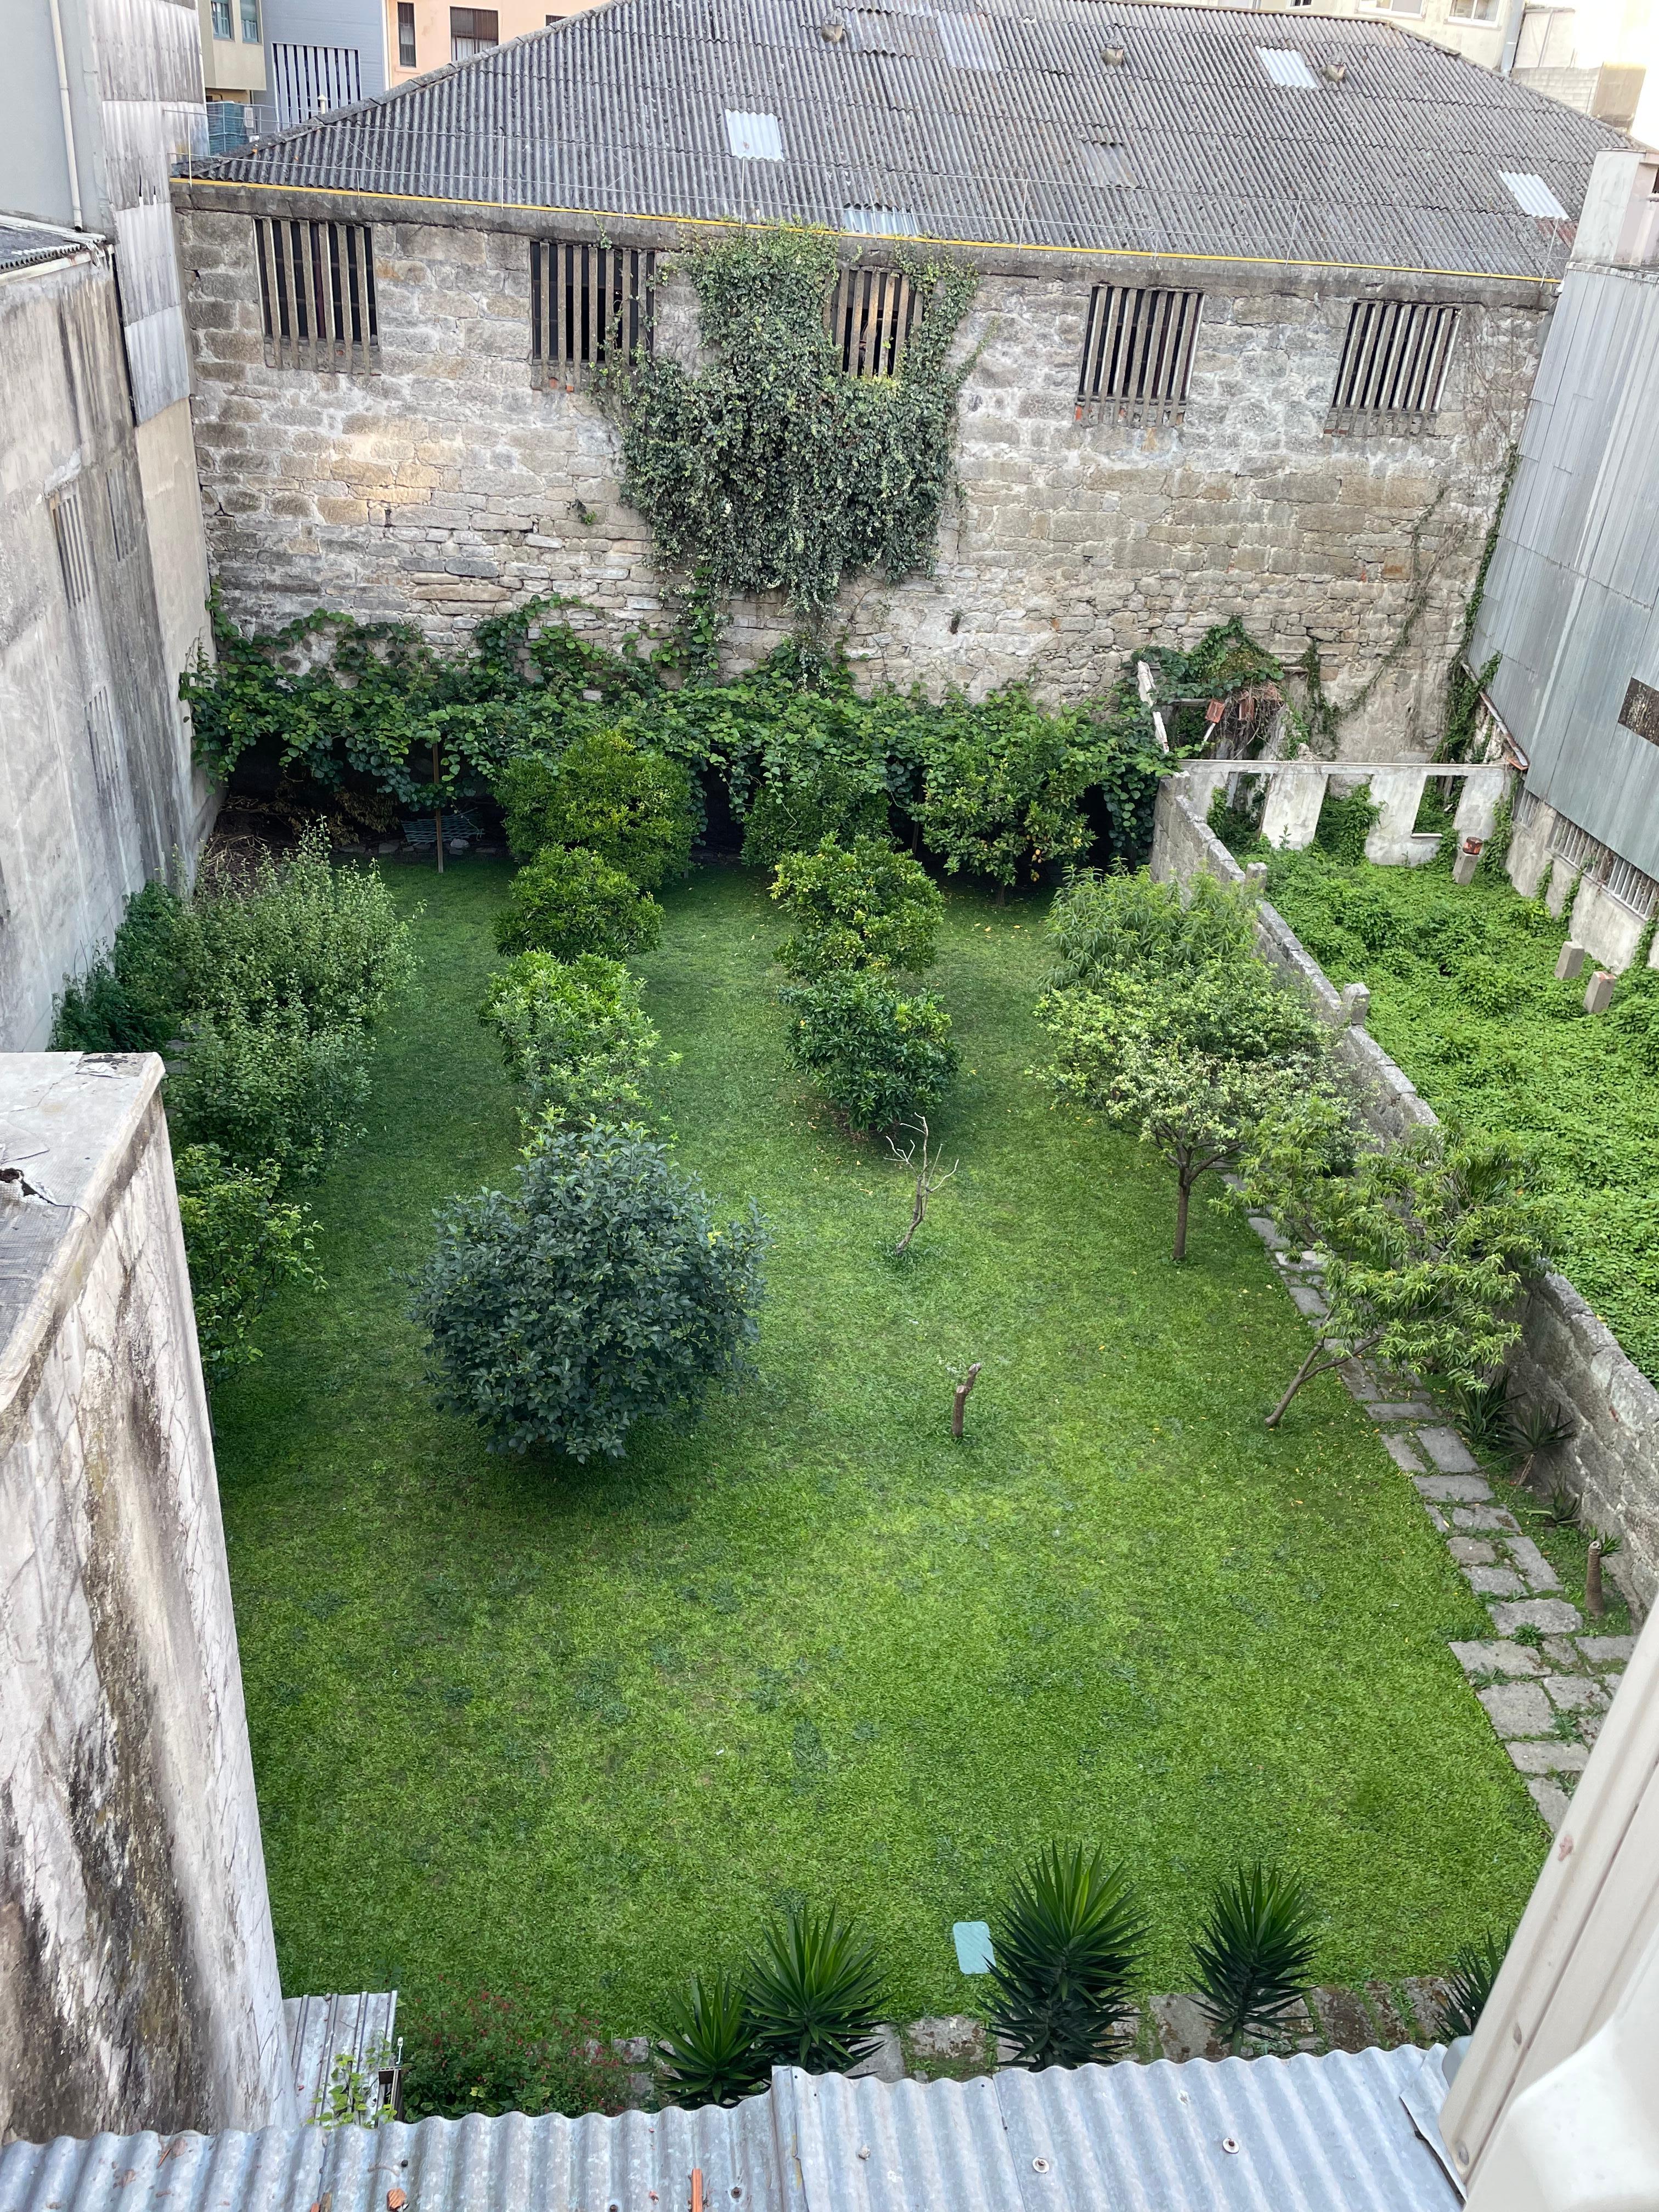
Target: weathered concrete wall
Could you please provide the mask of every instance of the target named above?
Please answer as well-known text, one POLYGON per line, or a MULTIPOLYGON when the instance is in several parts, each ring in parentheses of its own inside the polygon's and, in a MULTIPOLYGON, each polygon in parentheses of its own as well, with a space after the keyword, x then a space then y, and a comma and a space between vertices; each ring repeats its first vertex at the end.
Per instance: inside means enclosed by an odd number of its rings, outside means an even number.
POLYGON ((43 1046, 49 1034, 54 994, 109 941, 129 892, 177 860, 187 874, 193 864, 199 808, 176 692, 179 660, 170 659, 158 598, 148 517, 161 536, 171 598, 182 598, 197 516, 176 492, 148 502, 134 434, 112 267, 95 246, 81 260, 18 271, 0 283, 0 387, 11 396, 0 421, 0 1050, 43 1046))
POLYGON ((22 1179, 0 1180, 0 2137, 251 2128, 295 2118, 208 1416, 155 1059, 41 1054, 0 1058, 0 1168, 14 1161, 22 1179))
MULTIPOLYGON (((851 649, 872 678, 981 690, 1018 676, 1066 698, 1097 692, 1133 645, 1187 643, 1234 614, 1288 659, 1316 640, 1333 696, 1348 698, 1410 630, 1351 736, 1373 757, 1423 749, 1437 727, 1441 686, 1506 451, 1521 420, 1548 308, 1542 289, 1469 283, 1444 405, 1431 435, 1329 434, 1324 426, 1351 307, 1364 280, 1185 268, 1162 279, 1206 289, 1184 428, 1079 425, 1074 401, 1091 284, 1115 276, 1107 263, 988 271, 957 341, 970 365, 961 403, 960 500, 946 515, 935 577, 849 586, 842 610, 851 649)), ((214 568, 239 619, 270 624, 322 605, 417 620, 439 641, 535 592, 558 591, 590 602, 612 631, 663 620, 663 588, 643 519, 620 501, 616 435, 589 397, 532 389, 528 359, 532 218, 502 208, 480 221, 387 222, 386 204, 312 197, 300 212, 374 221, 380 367, 360 377, 266 365, 251 216, 282 212, 273 200, 176 184, 196 363, 198 443, 214 568)), ((734 658, 754 659, 790 627, 786 609, 773 602, 735 610, 734 658)), ((684 353, 694 326, 684 282, 665 293, 659 343, 684 353)), ((1115 273, 1137 285, 1161 281, 1145 264, 1115 273)))
MULTIPOLYGON (((163 666, 173 679, 168 704, 179 730, 181 751, 188 756, 190 739, 187 712, 177 696, 177 675, 203 653, 211 656, 211 635, 206 611, 210 581, 190 404, 186 398, 137 426, 135 436, 160 625, 163 666)), ((191 775, 192 839, 185 860, 190 866, 216 814, 221 794, 198 768, 191 775)))
MULTIPOLYGON (((1551 1465, 1582 1504, 1590 1526, 1624 1537, 1626 1547, 1607 1570, 1644 1607, 1659 1593, 1659 1395, 1566 1279, 1551 1270, 1531 1290, 1511 1366, 1524 1395, 1563 1401, 1574 1413, 1576 1435, 1551 1465)), ((1301 984, 1322 1017, 1341 1027, 1338 1054, 1359 1078, 1362 1115, 1373 1132, 1389 1141, 1437 1118, 1404 1073, 1364 1030, 1349 1026, 1340 995, 1275 908, 1261 902, 1257 934, 1264 956, 1301 984)), ((1158 793, 1152 872, 1161 880, 1189 881, 1198 872, 1237 882, 1244 872, 1191 805, 1186 776, 1168 777, 1158 793)))

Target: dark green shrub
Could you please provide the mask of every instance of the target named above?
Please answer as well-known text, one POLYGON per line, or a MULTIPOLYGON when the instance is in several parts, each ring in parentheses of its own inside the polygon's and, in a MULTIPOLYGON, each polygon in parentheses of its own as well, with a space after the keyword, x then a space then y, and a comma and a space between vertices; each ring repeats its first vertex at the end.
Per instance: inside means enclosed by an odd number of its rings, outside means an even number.
POLYGON ((520 1985, 510 1982, 494 1990, 469 1990, 442 1984, 430 1996, 404 1996, 397 2021, 404 2039, 404 2106, 409 2122, 433 2117, 458 2119, 469 2114, 622 2112, 628 2105, 627 2067, 592 2022, 567 2011, 536 2004, 520 1985))
POLYGON ((514 1194, 489 1190, 454 1202, 438 1215, 438 1247, 419 1284, 413 1312, 428 1331, 440 1402, 477 1420, 494 1447, 518 1451, 548 1445, 583 1462, 594 1454, 620 1458, 635 1420, 696 1414, 712 1385, 738 1372, 757 1332, 763 1238, 757 1216, 716 1227, 702 1188, 672 1164, 663 1146, 635 1132, 596 1127, 549 1134, 520 1169, 514 1194))
POLYGON ((773 2063, 794 2065, 817 2073, 844 2072, 862 2057, 884 2007, 884 1989, 872 1942, 834 1909, 820 1913, 801 1905, 769 1927, 750 1963, 745 1983, 757 2051, 773 2063))
POLYGON ((885 841, 889 829, 890 794, 879 769, 825 764, 812 774, 772 775, 755 792, 744 817, 741 858, 750 866, 773 866, 787 854, 814 849, 828 836, 847 842, 866 838, 885 841))
POLYGON ((203 1367, 209 1382, 260 1356, 251 1340, 252 1326, 270 1292, 282 1281, 303 1283, 319 1291, 325 1286, 310 1260, 314 1222, 306 1208, 278 1200, 278 1169, 269 1162, 255 1169, 230 1168, 215 1146, 194 1146, 181 1150, 173 1164, 203 1367))
POLYGON ((523 755, 506 766, 495 787, 504 808, 507 836, 514 854, 527 859, 551 846, 588 848, 647 891, 684 871, 689 860, 693 829, 690 778, 684 764, 639 746, 623 732, 612 728, 580 735, 559 755, 539 752, 523 755))
POLYGON ((1085 855, 1092 838, 1083 805, 1085 792, 1101 779, 1101 732, 1085 709, 1042 713, 1022 686, 1014 686, 974 706, 957 696, 927 715, 922 745, 922 789, 916 810, 925 843, 951 874, 964 868, 1006 889, 1024 872, 1034 881, 1043 865, 1052 860, 1073 861, 1085 855))
POLYGON ((188 907, 159 879, 131 896, 108 955, 67 987, 57 1010, 52 1040, 53 1049, 94 1052, 164 1052, 175 1037, 191 1010, 193 983, 199 962, 193 945, 187 950, 183 939, 191 926, 188 907))
POLYGON ((652 1116, 646 1087, 659 1036, 640 1006, 640 984, 622 963, 588 953, 567 964, 542 951, 522 953, 491 977, 479 1018, 500 1036, 508 1074, 529 1091, 531 1115, 552 1126, 578 1126, 590 1120, 642 1122, 652 1116))
POLYGON ((1267 778, 1253 776, 1245 781, 1236 804, 1231 803, 1226 783, 1216 788, 1206 813, 1206 825, 1234 857, 1243 859, 1261 843, 1261 830, 1267 778))
POLYGON ((1133 1985, 1148 1929, 1124 1868, 1107 1865, 1103 1851, 1051 1844, 1016 1876, 1009 1897, 993 1918, 993 2029, 1013 2042, 1023 2063, 1076 2066, 1121 2055, 1126 2040, 1120 2020, 1132 2002, 1133 1985))
POLYGON ((1447 2040, 1474 2034, 1506 1954, 1513 1935, 1489 1930, 1477 1940, 1460 1947, 1455 1954, 1451 1970, 1447 1978, 1447 1996, 1443 2008, 1442 2030, 1447 2040))
POLYGON ((508 954, 538 950, 568 963, 590 953, 614 958, 647 951, 658 943, 663 909, 625 873, 583 848, 549 847, 515 875, 507 902, 495 918, 495 934, 499 948, 508 954))
POLYGON ((757 2050, 747 1992, 739 1978, 723 1970, 706 1977, 693 1975, 685 1993, 670 1997, 665 2007, 659 2046, 665 2062, 665 2087, 674 2104, 690 2106, 708 2103, 728 2105, 767 2086, 770 2063, 757 2050))
POLYGON ((299 1008, 264 1009, 256 1019, 234 1006, 188 1021, 166 1088, 169 1123, 182 1146, 214 1146, 233 1165, 273 1163, 283 1181, 312 1179, 324 1169, 343 1146, 363 1134, 360 1118, 369 1092, 368 1038, 357 1026, 313 1030, 299 1008))
POLYGON ((1056 961, 1052 981, 1056 989, 1097 986, 1123 972, 1165 979, 1223 963, 1235 965, 1255 957, 1254 900, 1245 890, 1224 886, 1206 873, 1194 878, 1188 901, 1177 884, 1155 882, 1145 869, 1129 874, 1084 872, 1073 877, 1053 902, 1047 926, 1056 961))
POLYGON ((1352 792, 1340 797, 1328 786, 1315 833, 1316 846, 1343 862, 1354 865, 1364 860, 1367 839, 1383 810, 1371 800, 1368 786, 1363 785, 1352 792))
POLYGON ((779 997, 788 1018, 787 1048, 794 1064, 817 1081, 824 1094, 855 1130, 878 1130, 936 1108, 959 1064, 959 1052, 951 1039, 951 1017, 934 994, 924 989, 903 995, 880 976, 857 970, 830 974, 811 982, 785 987, 779 997))
POLYGON ((811 980, 845 968, 920 972, 933 963, 943 896, 917 861, 884 842, 860 836, 848 847, 827 836, 813 850, 788 854, 778 863, 771 895, 784 904, 794 927, 775 956, 787 972, 797 980, 811 980))
POLYGON ((1301 1883, 1292 1874, 1259 1864, 1238 1870, 1220 1885, 1193 1949, 1197 1966, 1200 2004, 1221 2039, 1236 2052, 1247 2035, 1270 2035, 1310 1984, 1316 1914, 1301 1883))

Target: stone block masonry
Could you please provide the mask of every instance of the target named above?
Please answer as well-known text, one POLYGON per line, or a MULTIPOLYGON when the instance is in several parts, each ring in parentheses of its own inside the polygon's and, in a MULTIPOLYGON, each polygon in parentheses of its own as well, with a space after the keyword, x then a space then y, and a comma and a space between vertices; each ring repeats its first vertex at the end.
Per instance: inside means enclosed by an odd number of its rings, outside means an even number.
MULTIPOLYGON (((1186 266, 1161 281, 1204 286, 1204 309, 1183 424, 1164 428, 1077 422, 1077 383, 1092 285, 1160 283, 1157 269, 992 255, 963 329, 957 497, 948 505, 933 577, 849 584, 837 613, 866 679, 982 690, 1024 677, 1054 699, 1097 694, 1136 646, 1186 645, 1233 615, 1288 659, 1315 641, 1333 696, 1349 696, 1394 653, 1368 713, 1368 743, 1401 754, 1423 751, 1438 727, 1440 690, 1507 450, 1522 418, 1549 304, 1536 288, 1461 280, 1462 325, 1444 403, 1431 434, 1331 434, 1324 424, 1352 300, 1377 283, 1363 276, 1186 266)), ((529 356, 531 241, 551 225, 520 210, 434 210, 432 219, 387 221, 386 203, 313 194, 304 203, 181 180, 175 186, 197 375, 196 426, 210 543, 228 608, 240 622, 272 624, 321 606, 415 621, 440 644, 539 592, 580 599, 606 635, 665 623, 664 586, 644 521, 620 499, 617 434, 586 393, 533 387, 529 356), (288 213, 370 222, 377 280, 379 365, 355 375, 266 364, 252 218, 288 213)), ((792 627, 781 603, 757 600, 734 610, 732 657, 752 662, 792 627)), ((696 348, 690 283, 679 277, 661 288, 659 345, 690 362, 696 348)))
POLYGON ((262 2127, 295 2119, 210 1429, 155 1058, 39 1054, 0 1058, 0 2139, 262 2127))

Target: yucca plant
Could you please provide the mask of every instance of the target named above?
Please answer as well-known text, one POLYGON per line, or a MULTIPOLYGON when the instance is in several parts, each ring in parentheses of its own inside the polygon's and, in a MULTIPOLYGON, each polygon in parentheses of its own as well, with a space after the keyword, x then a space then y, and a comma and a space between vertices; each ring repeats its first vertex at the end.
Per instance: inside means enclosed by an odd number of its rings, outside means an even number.
POLYGON ((1512 1439, 1508 1402, 1509 1377, 1501 1370, 1487 1382, 1460 1386, 1455 1392, 1458 1425, 1470 1448, 1477 1453, 1496 1457, 1511 1448, 1512 1439))
POLYGON ((1528 1479, 1536 1456, 1569 1441, 1575 1431, 1571 1414, 1553 1401, 1528 1401, 1509 1411, 1505 1420, 1508 1444, 1522 1458, 1516 1479, 1523 1482, 1528 1479))
POLYGON ((1460 1947, 1454 1954, 1452 1968, 1447 1978, 1447 1996, 1443 2008, 1443 2027, 1447 2041, 1474 2033, 1508 1949, 1511 1936, 1490 1930, 1475 1941, 1460 1947))
POLYGON ((758 2051, 746 1992, 738 1978, 722 1969, 706 1978, 694 1974, 686 1990, 667 2000, 659 2045, 666 2063, 665 2084, 675 2102, 688 2106, 712 2103, 727 2105, 766 2086, 769 2067, 758 2051))
POLYGON ((865 2053, 883 2008, 884 1991, 872 1944, 853 1921, 843 1920, 834 1908, 819 1914, 802 1905, 770 1926, 748 1966, 747 1996, 757 2048, 770 2063, 791 2064, 817 2073, 846 2071, 865 2053))
POLYGON ((1566 1529, 1574 1528, 1578 1525, 1580 1516, 1580 1502, 1565 1485, 1553 1486, 1541 1504, 1521 1509, 1531 1517, 1547 1522, 1551 1527, 1566 1529))
POLYGON ((1247 2035, 1268 2035, 1309 1987, 1314 1947, 1314 1909, 1298 1878, 1287 1871, 1259 1864, 1237 1870, 1218 1887, 1194 1949, 1198 1972, 1200 2006, 1213 2024, 1217 2034, 1236 2053, 1247 2035))
POLYGON ((1118 2021, 1127 2005, 1147 1928, 1123 1867, 1107 1864, 1103 1851, 1051 1844, 1017 1875, 1007 1899, 993 1919, 994 2030, 1013 2043, 1019 2060, 1035 2066, 1082 2064, 1120 2056, 1127 2040, 1118 2021))

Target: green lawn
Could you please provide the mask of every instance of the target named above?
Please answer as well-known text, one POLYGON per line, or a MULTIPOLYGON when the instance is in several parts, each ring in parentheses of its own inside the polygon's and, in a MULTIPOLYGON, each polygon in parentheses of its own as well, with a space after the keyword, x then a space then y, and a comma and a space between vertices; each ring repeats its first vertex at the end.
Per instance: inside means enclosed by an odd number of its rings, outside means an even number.
POLYGON ((1248 1229, 1199 1210, 1188 1267, 1169 1263, 1172 1192, 1140 1147, 1049 1109, 1035 1081, 1042 906, 951 891, 937 981, 954 1012, 964 1065, 942 1133, 961 1164, 905 1262, 890 1258, 908 1193, 880 1146, 845 1138, 785 1064, 767 970, 779 926, 757 877, 709 870, 668 897, 664 948, 645 964, 650 1010, 681 1060, 668 1081, 681 1158, 727 1206, 756 1197, 775 1228, 757 1377, 687 1435, 643 1435, 622 1467, 493 1457, 424 1390, 403 1278, 426 1254, 434 1204, 511 1170, 514 1103, 476 1016, 507 869, 465 862, 445 874, 391 873, 418 921, 422 978, 382 1046, 369 1139, 317 1193, 328 1295, 285 1297, 264 1327, 264 1358, 216 1404, 220 1466, 283 1984, 291 1992, 520 1974, 628 2031, 692 1967, 737 1957, 768 1909, 796 1895, 845 1901, 874 1926, 901 2016, 969 2008, 987 1986, 957 1972, 950 1923, 982 1916, 1015 1860, 1049 1836, 1100 1838, 1137 1868, 1157 1925, 1151 1987, 1186 1985, 1185 1937, 1213 1879, 1239 1855, 1283 1855, 1304 1870, 1323 1905, 1322 1979, 1423 1971, 1525 1901, 1543 1846, 1537 1818, 1445 1645, 1488 1626, 1359 1410, 1325 1382, 1270 1437, 1260 1416, 1304 1348, 1301 1325, 1248 1229), (949 1441, 950 1365, 982 1359, 964 1448, 949 1441))

